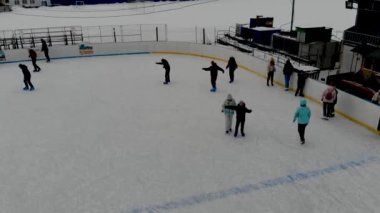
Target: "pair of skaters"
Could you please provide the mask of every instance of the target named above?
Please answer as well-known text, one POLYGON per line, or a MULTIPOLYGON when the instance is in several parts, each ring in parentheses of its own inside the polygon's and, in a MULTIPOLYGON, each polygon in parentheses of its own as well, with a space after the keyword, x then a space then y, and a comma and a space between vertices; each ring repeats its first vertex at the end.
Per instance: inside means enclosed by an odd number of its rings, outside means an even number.
MULTIPOLYGON (((216 82, 218 73, 218 71, 220 71, 224 74, 224 70, 220 67, 213 61, 211 61, 211 66, 206 68, 201 68, 205 71, 210 71, 211 83, 212 88, 211 88, 210 92, 215 92, 217 88, 216 86, 216 82)), ((234 73, 238 66, 234 57, 230 57, 230 58, 226 67, 226 69, 229 68, 229 71, 230 79, 229 83, 232 83, 234 80, 234 73)), ((170 66, 167 60, 163 58, 160 62, 156 62, 156 64, 162 65, 165 70, 165 81, 162 83, 166 84, 170 83, 170 66)))
MULTIPOLYGON (((41 68, 37 65, 36 60, 37 62, 37 52, 32 49, 30 49, 28 50, 29 54, 29 59, 30 57, 34 68, 33 72, 37 72, 41 71, 41 68)), ((49 51, 48 46, 45 40, 43 39, 41 39, 42 46, 41 51, 42 53, 43 51, 47 62, 50 62, 49 51)))
MULTIPOLYGON (((245 103, 241 100, 237 106, 231 94, 228 94, 227 98, 222 105, 222 111, 225 115, 225 128, 226 134, 232 132, 232 118, 236 110, 236 123, 235 128, 234 137, 236 137, 238 132, 239 126, 240 125, 241 134, 244 138, 245 134, 244 132, 245 118, 245 114, 253 111, 246 108, 245 103)), ((295 113, 293 118, 293 122, 297 121, 298 125, 298 131, 300 138, 301 144, 305 144, 305 136, 304 138, 306 126, 308 125, 311 115, 310 109, 307 105, 307 101, 304 99, 300 99, 300 107, 298 107, 295 113)))

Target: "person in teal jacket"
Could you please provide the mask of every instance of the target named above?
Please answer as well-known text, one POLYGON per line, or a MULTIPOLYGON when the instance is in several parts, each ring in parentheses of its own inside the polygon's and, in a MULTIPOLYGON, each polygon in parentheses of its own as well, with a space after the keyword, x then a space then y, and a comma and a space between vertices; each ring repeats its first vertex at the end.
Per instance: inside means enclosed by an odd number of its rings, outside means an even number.
POLYGON ((304 144, 305 142, 304 133, 305 135, 305 129, 309 122, 311 116, 311 112, 308 106, 307 107, 307 102, 305 99, 301 99, 300 102, 300 106, 295 113, 293 120, 293 122, 298 121, 298 130, 301 142, 301 144, 304 144))

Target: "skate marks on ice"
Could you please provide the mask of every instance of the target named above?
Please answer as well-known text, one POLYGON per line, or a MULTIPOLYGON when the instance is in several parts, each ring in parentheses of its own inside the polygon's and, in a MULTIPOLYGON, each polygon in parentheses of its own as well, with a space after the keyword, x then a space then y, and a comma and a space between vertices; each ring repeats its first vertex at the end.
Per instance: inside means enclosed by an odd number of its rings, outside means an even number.
POLYGON ((340 172, 346 170, 352 169, 368 165, 374 163, 380 164, 380 156, 372 156, 358 160, 354 160, 341 163, 324 168, 301 172, 297 172, 271 179, 261 181, 257 183, 251 183, 214 192, 204 193, 160 204, 151 205, 122 211, 121 213, 151 213, 166 212, 177 209, 181 209, 198 205, 218 200, 225 199, 232 197, 272 188, 277 186, 295 184, 299 182, 314 178, 316 178, 340 172))

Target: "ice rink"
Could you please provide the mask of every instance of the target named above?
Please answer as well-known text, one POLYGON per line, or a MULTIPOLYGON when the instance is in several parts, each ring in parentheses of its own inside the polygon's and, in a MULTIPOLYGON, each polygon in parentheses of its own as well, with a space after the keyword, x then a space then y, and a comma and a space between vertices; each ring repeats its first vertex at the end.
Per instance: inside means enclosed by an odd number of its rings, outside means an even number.
MULTIPOLYGON (((219 73, 216 93, 210 93, 210 74, 200 68, 210 66, 210 60, 191 56, 152 54, 54 60, 50 63, 39 61, 42 72, 32 74, 32 83, 36 86, 36 91, 23 91, 22 73, 16 64, 4 64, 0 66, 1 89, 0 94, 0 195, 1 212, 14 213, 26 212, 35 213, 113 213, 166 212, 206 213, 287 212, 296 213, 315 212, 374 213, 380 209, 380 151, 379 136, 339 116, 327 121, 321 120, 322 108, 319 104, 308 102, 312 112, 311 122, 306 130, 306 145, 300 145, 296 125, 291 121, 300 99, 291 92, 286 92, 278 85, 268 88, 264 79, 242 69, 236 71, 234 84, 228 84, 228 74, 219 73), (243 99, 253 112, 247 115, 245 131, 246 137, 234 137, 224 133, 224 117, 220 107, 229 92, 238 101, 243 99), (165 57, 171 65, 171 85, 163 85, 164 73, 163 67, 154 63, 165 57)), ((216 61, 222 67, 227 66, 224 62, 216 61)), ((28 67, 32 69, 31 63, 27 62, 28 67)))

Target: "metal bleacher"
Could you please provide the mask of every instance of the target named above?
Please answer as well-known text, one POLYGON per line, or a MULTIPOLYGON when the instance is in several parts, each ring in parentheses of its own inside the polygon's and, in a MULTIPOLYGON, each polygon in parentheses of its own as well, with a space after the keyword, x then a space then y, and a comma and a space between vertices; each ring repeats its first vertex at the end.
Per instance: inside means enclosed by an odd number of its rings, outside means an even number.
POLYGON ((67 27, 61 27, 39 28, 26 29, 8 30, 4 30, 0 31, 0 49, 6 49, 4 50, 15 49, 30 48, 34 48, 41 45, 41 39, 43 39, 47 42, 49 46, 56 45, 73 45, 81 43, 83 40, 83 32, 81 26, 71 26, 67 27))

